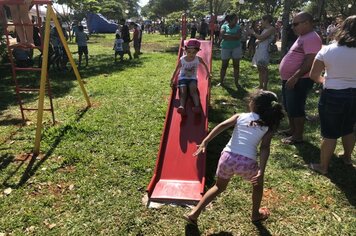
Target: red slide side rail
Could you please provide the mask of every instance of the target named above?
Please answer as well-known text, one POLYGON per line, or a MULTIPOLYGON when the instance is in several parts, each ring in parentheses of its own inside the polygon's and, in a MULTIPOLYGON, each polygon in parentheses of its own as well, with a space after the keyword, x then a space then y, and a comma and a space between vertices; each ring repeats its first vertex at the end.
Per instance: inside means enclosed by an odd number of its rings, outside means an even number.
MULTIPOLYGON (((149 196, 150 196, 157 181, 157 176, 158 168, 160 165, 160 155, 165 147, 163 140, 165 140, 168 133, 164 131, 168 129, 167 123, 171 121, 167 119, 169 117, 170 113, 170 109, 167 109, 165 118, 166 117, 164 125, 163 132, 161 138, 160 145, 156 161, 156 163, 153 177, 152 177, 150 182, 148 185, 146 190, 149 196)), ((177 61, 176 64, 176 68, 178 67, 178 63, 180 58, 183 54, 184 43, 184 39, 182 37, 180 44, 177 61)), ((174 91, 172 88, 172 90, 168 106, 168 108, 170 108, 172 104, 172 97, 174 97, 174 91)), ((175 85, 177 82, 177 77, 173 73, 171 80, 173 80, 175 85)))

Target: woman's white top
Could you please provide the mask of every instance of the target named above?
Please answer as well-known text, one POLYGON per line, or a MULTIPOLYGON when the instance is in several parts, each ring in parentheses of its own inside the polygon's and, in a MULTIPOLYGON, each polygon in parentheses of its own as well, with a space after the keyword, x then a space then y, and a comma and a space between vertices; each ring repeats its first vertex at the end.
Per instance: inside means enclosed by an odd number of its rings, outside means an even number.
POLYGON ((178 79, 180 80, 185 79, 197 79, 197 70, 200 63, 199 59, 197 56, 191 61, 186 61, 186 55, 180 58, 180 61, 182 65, 178 79))
POLYGON ((325 76, 324 89, 335 89, 337 90, 351 88, 356 88, 356 48, 351 48, 344 46, 339 46, 335 43, 330 45, 325 46, 320 50, 316 56, 316 59, 322 61, 325 65, 326 71, 325 76))
POLYGON ((230 140, 226 146, 223 151, 226 151, 242 155, 249 158, 256 160, 257 152, 257 147, 261 140, 268 130, 267 126, 252 125, 250 121, 255 121, 259 119, 259 115, 255 113, 252 112, 248 113, 242 113, 237 120, 232 136, 230 140))
MULTIPOLYGON (((262 41, 259 41, 256 46, 256 50, 253 58, 252 61, 253 66, 268 66, 270 57, 269 48, 269 46, 274 40, 275 35, 273 34, 272 33, 269 37, 262 41)), ((261 34, 265 33, 268 29, 264 29, 261 34)))

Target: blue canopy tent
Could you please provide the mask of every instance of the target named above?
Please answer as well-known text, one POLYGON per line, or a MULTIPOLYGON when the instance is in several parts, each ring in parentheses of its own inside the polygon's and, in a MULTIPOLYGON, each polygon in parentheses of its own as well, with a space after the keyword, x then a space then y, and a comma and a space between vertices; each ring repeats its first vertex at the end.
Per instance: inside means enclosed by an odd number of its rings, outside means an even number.
POLYGON ((115 33, 119 25, 109 20, 102 15, 100 14, 92 13, 88 13, 87 16, 87 26, 90 34, 91 33, 115 33))

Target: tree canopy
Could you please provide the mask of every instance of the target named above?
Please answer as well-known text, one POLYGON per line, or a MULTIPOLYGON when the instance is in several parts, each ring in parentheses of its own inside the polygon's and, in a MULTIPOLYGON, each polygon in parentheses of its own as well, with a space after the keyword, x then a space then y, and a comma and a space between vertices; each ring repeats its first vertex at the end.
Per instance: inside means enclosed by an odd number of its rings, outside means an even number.
POLYGON ((79 15, 84 15, 88 12, 100 13, 110 19, 117 19, 124 18, 139 17, 139 10, 140 6, 138 4, 139 0, 56 0, 57 3, 62 4, 66 4, 72 9, 79 15))
POLYGON ((289 13, 296 12, 304 10, 309 12, 318 19, 325 19, 332 16, 341 15, 345 17, 349 15, 356 14, 356 0, 296 0, 292 1, 288 0, 219 0, 150 0, 147 5, 142 8, 141 14, 146 17, 151 18, 157 18, 164 17, 173 12, 180 12, 189 10, 189 14, 194 15, 198 17, 210 14, 210 11, 217 15, 221 15, 230 12, 236 12, 243 19, 256 19, 261 17, 262 15, 269 14, 277 18, 281 18, 285 6, 288 6, 289 13))

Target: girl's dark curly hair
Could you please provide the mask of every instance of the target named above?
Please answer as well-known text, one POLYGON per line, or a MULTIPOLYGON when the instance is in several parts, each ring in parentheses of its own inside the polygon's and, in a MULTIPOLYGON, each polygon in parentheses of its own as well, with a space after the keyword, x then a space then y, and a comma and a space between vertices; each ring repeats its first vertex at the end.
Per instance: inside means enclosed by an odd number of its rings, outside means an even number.
POLYGON ((268 91, 259 90, 249 95, 250 100, 252 103, 252 107, 253 111, 259 115, 259 120, 253 121, 257 124, 263 126, 268 126, 270 130, 276 130, 279 126, 280 123, 284 116, 282 105, 278 103, 278 99, 275 93, 268 91))
POLYGON ((338 30, 336 34, 335 38, 338 43, 339 46, 346 46, 351 48, 355 48, 356 46, 356 15, 352 15, 354 16, 349 16, 342 24, 338 30))

